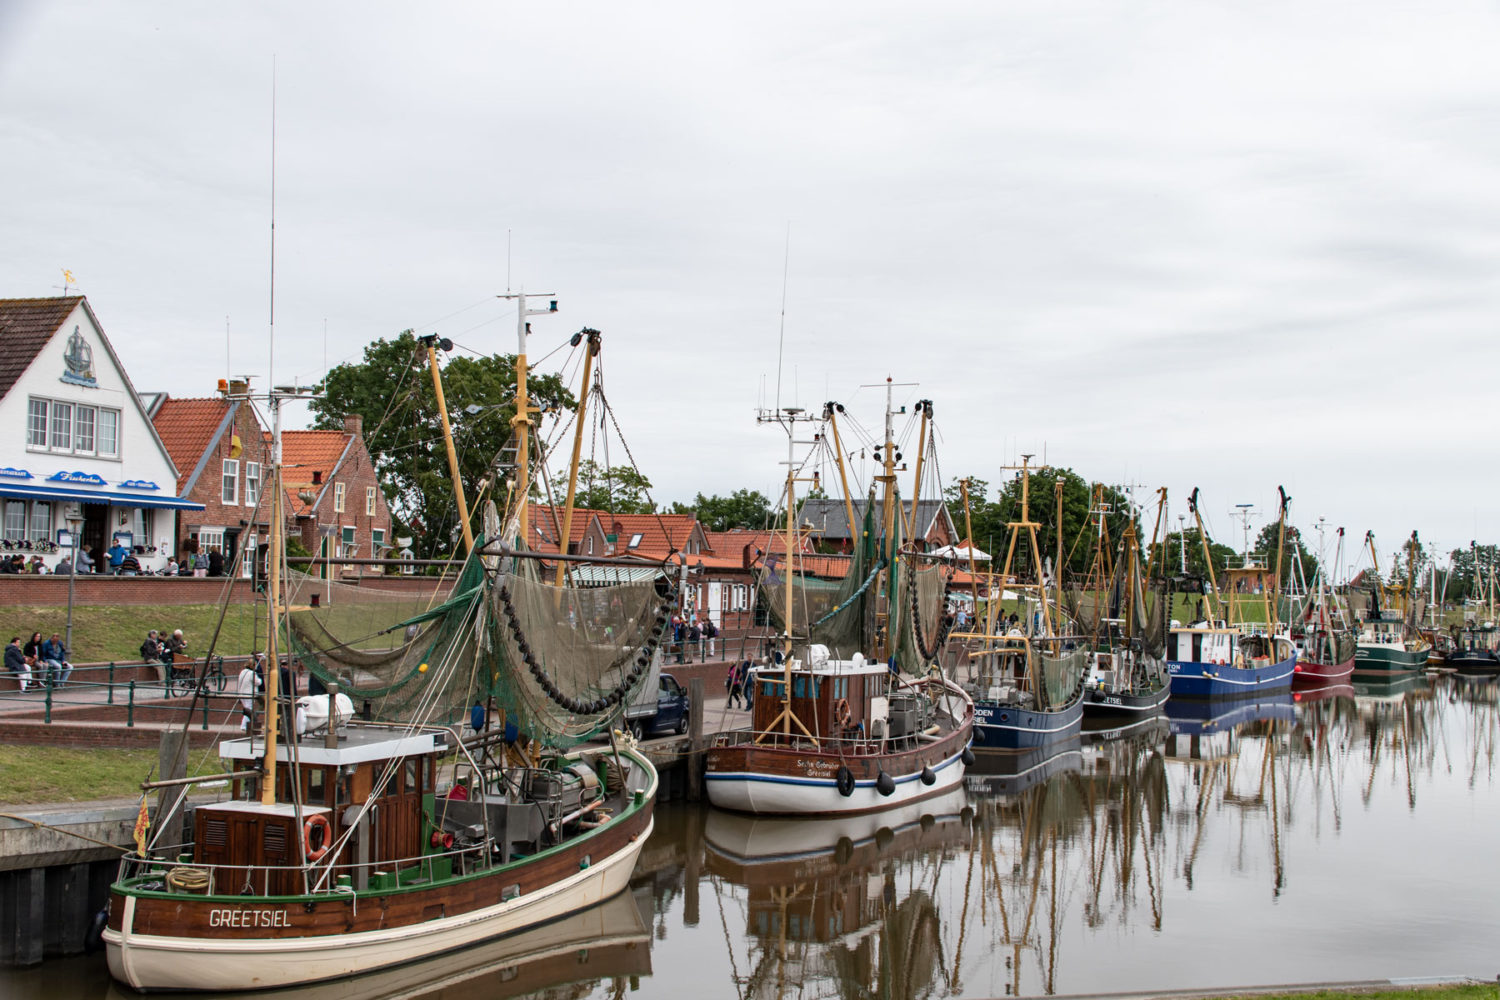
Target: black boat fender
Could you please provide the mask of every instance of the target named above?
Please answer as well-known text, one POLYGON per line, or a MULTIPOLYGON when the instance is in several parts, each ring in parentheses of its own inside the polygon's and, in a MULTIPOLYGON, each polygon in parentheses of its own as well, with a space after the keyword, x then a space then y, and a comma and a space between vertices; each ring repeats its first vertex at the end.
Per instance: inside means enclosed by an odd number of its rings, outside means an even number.
POLYGON ((853 794, 856 784, 854 776, 848 767, 841 765, 838 770, 836 777, 836 785, 839 792, 842 796, 847 798, 853 794))
POLYGON ((109 910, 107 904, 95 914, 85 935, 84 942, 84 951, 88 954, 97 953, 103 946, 103 933, 107 926, 109 910))
POLYGON ((920 774, 920 779, 923 785, 932 786, 936 780, 936 776, 930 766, 924 766, 920 774))
POLYGON ((973 766, 976 760, 976 757, 971 747, 966 746, 961 754, 961 760, 966 767, 973 766))
POLYGON ((876 780, 876 788, 882 796, 890 796, 895 791, 895 781, 891 776, 882 770, 880 771, 876 780))

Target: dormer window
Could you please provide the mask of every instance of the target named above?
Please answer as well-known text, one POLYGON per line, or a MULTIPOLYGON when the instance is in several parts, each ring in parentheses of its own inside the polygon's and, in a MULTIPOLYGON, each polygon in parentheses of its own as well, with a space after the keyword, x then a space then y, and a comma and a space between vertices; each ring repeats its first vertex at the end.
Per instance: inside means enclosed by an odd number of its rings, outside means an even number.
POLYGON ((643 537, 643 533, 638 533, 631 534, 627 547, 629 549, 635 549, 641 544, 643 537))

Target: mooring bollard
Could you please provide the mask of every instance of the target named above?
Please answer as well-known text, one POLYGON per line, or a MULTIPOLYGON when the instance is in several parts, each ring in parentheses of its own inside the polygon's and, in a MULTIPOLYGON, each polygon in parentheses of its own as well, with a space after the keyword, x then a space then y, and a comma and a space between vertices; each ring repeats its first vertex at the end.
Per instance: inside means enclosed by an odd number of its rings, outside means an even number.
POLYGON ((114 701, 115 665, 114 661, 110 661, 108 665, 108 704, 113 705, 114 701))
POLYGON ((205 732, 209 727, 209 713, 208 696, 206 690, 200 691, 202 704, 202 723, 201 727, 205 732))
POLYGON ((129 683, 127 714, 127 727, 133 727, 134 723, 133 718, 136 682, 132 679, 129 683))

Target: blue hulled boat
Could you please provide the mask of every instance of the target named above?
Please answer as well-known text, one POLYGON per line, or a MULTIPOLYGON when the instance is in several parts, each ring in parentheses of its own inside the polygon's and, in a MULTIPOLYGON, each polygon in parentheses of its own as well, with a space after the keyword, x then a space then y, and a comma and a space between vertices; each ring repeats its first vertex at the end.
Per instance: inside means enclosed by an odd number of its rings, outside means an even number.
POLYGON ((1261 634, 1244 634, 1240 628, 1219 623, 1198 622, 1185 627, 1174 627, 1169 632, 1167 665, 1173 698, 1243 698, 1290 689, 1297 660, 1296 648, 1288 638, 1261 634))
POLYGON ((1077 737, 1081 731, 1084 689, 1089 661, 1085 640, 1073 632, 1046 588, 1036 524, 1029 516, 1029 458, 1027 454, 1019 471, 1022 484, 1021 520, 1008 523, 1010 535, 1005 566, 1000 573, 974 574, 983 582, 985 605, 974 630, 954 631, 948 637, 962 646, 965 654, 958 678, 976 706, 972 745, 977 749, 1002 750, 1036 749, 1077 737), (1019 538, 1026 538, 1031 565, 1023 569, 1012 566, 1019 538), (1014 601, 1016 609, 1006 619, 1002 601, 1014 601))

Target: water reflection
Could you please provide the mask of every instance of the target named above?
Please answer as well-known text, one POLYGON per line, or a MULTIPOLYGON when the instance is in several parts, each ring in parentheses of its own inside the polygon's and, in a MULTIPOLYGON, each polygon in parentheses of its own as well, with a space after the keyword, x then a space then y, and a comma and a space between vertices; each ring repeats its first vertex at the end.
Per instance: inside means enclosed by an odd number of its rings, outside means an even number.
POLYGON ((843 996, 926 997, 943 961, 942 919, 933 898, 946 860, 970 841, 964 792, 956 790, 936 799, 874 816, 842 817, 821 822, 752 818, 715 811, 708 813, 704 829, 708 876, 716 882, 720 903, 736 918, 728 922, 732 977, 740 997, 782 997, 809 984, 824 984, 843 996), (743 927, 743 942, 734 940, 739 927, 743 927))
MULTIPOLYGON (((1500 867, 1488 863, 1500 817, 1495 758, 1500 739, 1500 680, 1438 677, 1297 693, 1290 699, 1212 706, 1175 704, 1169 718, 1126 729, 1094 731, 1047 754, 983 755, 959 792, 900 812, 836 821, 756 821, 694 806, 662 805, 629 892, 601 908, 483 949, 297 994, 301 997, 473 996, 620 997, 979 997, 1204 988, 1388 977, 1494 974, 1492 944, 1500 935, 1500 867)), ((73 960, 0 976, 0 996, 97 997, 110 994, 97 960, 73 960)))

